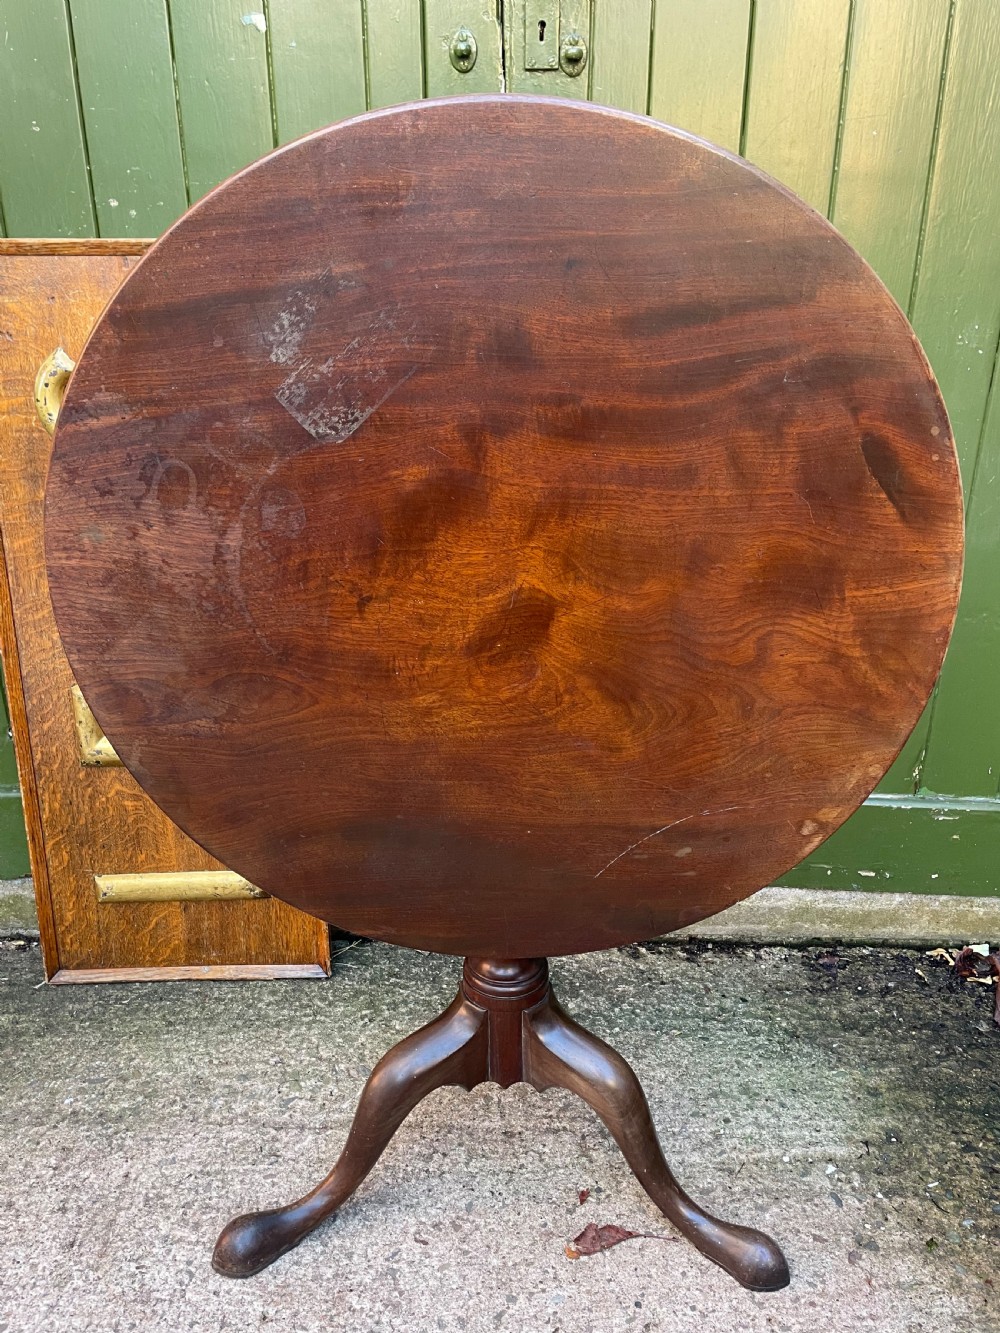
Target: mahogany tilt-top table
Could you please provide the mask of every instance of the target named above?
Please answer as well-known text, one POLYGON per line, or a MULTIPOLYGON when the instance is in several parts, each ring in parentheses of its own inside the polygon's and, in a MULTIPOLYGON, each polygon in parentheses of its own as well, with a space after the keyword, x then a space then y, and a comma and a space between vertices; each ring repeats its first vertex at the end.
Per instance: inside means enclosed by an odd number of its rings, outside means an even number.
POLYGON ((663 1158, 640 1085, 624 1059, 565 1015, 551 994, 545 956, 631 943, 696 922, 758 889, 805 857, 864 800, 898 751, 933 687, 953 621, 961 574, 962 496, 947 413, 911 328, 879 281, 827 222, 770 179, 725 151, 643 118, 558 100, 494 96, 412 104, 338 124, 269 155, 198 202, 151 250, 105 310, 74 374, 60 414, 47 492, 46 555, 56 618, 80 686, 119 756, 154 800, 211 854, 272 895, 357 933, 466 957, 460 993, 447 1012, 385 1055, 364 1089, 343 1155, 325 1181, 295 1204, 231 1221, 214 1251, 218 1271, 243 1277, 268 1265, 349 1198, 414 1104, 438 1085, 525 1082, 574 1090, 602 1117, 647 1193, 694 1245, 750 1289, 773 1290, 789 1281, 784 1255, 767 1235, 710 1217, 682 1191, 663 1158))

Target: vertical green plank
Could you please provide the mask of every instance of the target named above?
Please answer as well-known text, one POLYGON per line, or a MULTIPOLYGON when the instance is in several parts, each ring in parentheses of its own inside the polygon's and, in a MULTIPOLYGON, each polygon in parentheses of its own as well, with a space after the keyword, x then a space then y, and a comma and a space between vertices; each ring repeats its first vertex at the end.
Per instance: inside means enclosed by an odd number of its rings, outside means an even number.
MULTIPOLYGON (((983 425, 1000 325, 1000 254, 996 242, 996 219, 1000 205, 1000 36, 995 5, 989 0, 958 0, 952 30, 940 114, 934 170, 910 315, 941 385, 955 433, 968 494, 978 444, 990 438, 983 425)), ((986 684, 990 658, 979 655, 992 630, 977 620, 982 609, 969 613, 985 595, 995 595, 996 583, 989 561, 995 557, 989 534, 974 529, 977 520, 970 510, 968 556, 964 594, 955 636, 934 703, 921 720, 900 762, 888 775, 884 787, 908 790, 902 783, 926 750, 919 781, 924 787, 965 794, 991 794, 995 787, 994 691, 986 684)), ((975 502, 990 509, 989 496, 975 502)), ((994 657, 1000 643, 993 641, 994 657)))
POLYGON ((501 27, 495 0, 424 0, 426 68, 426 94, 431 97, 468 93, 501 91, 505 88, 501 27), (452 66, 449 55, 450 45, 457 30, 464 26, 471 31, 477 43, 478 53, 475 66, 463 74, 452 66))
POLYGON ((997 389, 1000 355, 994 356, 1000 337, 1000 247, 997 243, 997 219, 1000 214, 1000 27, 992 0, 961 0, 956 12, 940 126, 934 183, 928 208, 920 272, 913 303, 913 319, 941 384, 955 431, 967 492, 976 478, 968 511, 965 586, 955 634, 941 680, 928 743, 923 782, 929 789, 978 795, 995 794, 1000 770, 1000 705, 995 664, 1000 654, 1000 487, 1000 406, 997 389))
POLYGON ((998 352, 971 502, 968 510, 965 580, 954 637, 943 670, 933 714, 922 781, 929 790, 975 796, 996 796, 1000 779, 1000 694, 997 664, 1000 653, 1000 349, 998 352))
POLYGON ((423 96, 423 39, 420 0, 366 0, 364 14, 368 86, 368 104, 371 109, 419 99, 423 96))
POLYGON ((0 690, 0 789, 6 789, 17 786, 18 780, 12 737, 9 724, 9 716, 5 690, 0 690))
POLYGON ((0 0, 0 124, 2 136, 0 179, 5 227, 7 235, 54 237, 95 235, 95 223, 74 70, 72 39, 64 0, 0 0))
POLYGON ((677 126, 734 151, 739 151, 751 6, 750 0, 656 0, 654 13, 649 112, 653 117, 677 126))
POLYGON ((915 265, 941 80, 950 0, 857 0, 848 64, 842 147, 833 195, 832 219, 847 238, 868 260, 904 309, 908 304, 915 265))
POLYGON ((967 494, 982 430, 1000 324, 1000 81, 1000 12, 994 0, 959 0, 949 52, 949 66, 942 104, 933 182, 928 204, 919 273, 910 314, 944 393, 959 450, 967 494))
POLYGON ((18 789, 0 791, 0 879, 13 879, 30 874, 30 866, 22 803, 18 789))
POLYGON ((170 19, 189 197, 192 203, 219 182, 273 147, 266 41, 266 18, 257 0, 170 0, 170 19))
POLYGON ((923 776, 927 789, 995 797, 1000 769, 1000 703, 996 667, 1000 651, 1000 350, 1000 249, 997 245, 997 218, 1000 214, 1000 34, 995 5, 987 0, 961 0, 955 14, 932 190, 912 316, 942 388, 954 429, 969 498, 963 598, 933 712, 923 776))
POLYGON ((993 356, 1000 341, 1000 247, 997 243, 997 219, 1000 215, 1000 25, 994 0, 959 0, 950 44, 948 76, 942 105, 933 188, 929 199, 919 275, 911 315, 945 395, 961 459, 966 492, 976 480, 967 516, 967 550, 964 592, 953 641, 941 678, 928 741, 922 784, 931 789, 977 795, 994 795, 1000 771, 1000 694, 996 687, 996 663, 1000 655, 1000 491, 1000 409, 997 386, 1000 358, 993 356))
POLYGON ((365 111, 366 104, 362 0, 339 0, 333 5, 327 0, 274 0, 268 8, 276 126, 280 144, 322 127, 365 111))
POLYGON ((9 725, 5 692, 0 688, 0 879, 18 877, 29 873, 28 857, 22 807, 12 740, 9 725))
MULTIPOLYGON (((937 115, 941 99, 951 0, 855 0, 850 45, 847 58, 841 149, 831 192, 830 215, 835 223, 868 260, 904 309, 908 308, 917 262, 937 115)), ((919 783, 932 709, 927 708, 878 789, 881 793, 913 792, 919 783)))
POLYGON ((593 11, 590 74, 590 97, 594 102, 638 113, 645 113, 649 95, 649 75, 652 11, 652 0, 617 0, 613 7, 596 0, 593 11))
POLYGON ((745 157, 787 185, 820 212, 827 212, 837 143, 843 73, 850 14, 850 0, 756 0, 744 142, 745 157))
POLYGON ((100 235, 104 236, 156 236, 185 210, 187 203, 166 8, 163 0, 70 0, 80 89, 100 235))

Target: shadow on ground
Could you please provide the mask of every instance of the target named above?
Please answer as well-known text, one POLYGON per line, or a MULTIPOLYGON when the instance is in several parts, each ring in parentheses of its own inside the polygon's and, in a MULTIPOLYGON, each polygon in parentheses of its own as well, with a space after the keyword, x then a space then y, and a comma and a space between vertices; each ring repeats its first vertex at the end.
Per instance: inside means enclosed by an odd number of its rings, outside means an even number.
POLYGON ((458 961, 363 943, 338 954, 330 981, 45 987, 36 948, 7 944, 0 952, 0 1133, 5 1144, 5 1206, 0 1213, 0 1331, 286 1332, 350 1329, 366 1333, 716 1330, 913 1333, 994 1329, 1000 1280, 1000 1029, 993 1026, 990 988, 957 983, 946 967, 911 953, 655 946, 557 960, 552 977, 563 1005, 629 1057, 645 1085, 668 1157, 685 1186, 714 1212, 768 1230, 783 1243, 794 1274, 789 1290, 751 1296, 680 1241, 638 1238, 590 1258, 567 1259, 564 1246, 590 1221, 669 1236, 669 1228, 633 1180, 599 1121, 568 1093, 513 1090, 439 1091, 413 1114, 353 1202, 302 1246, 254 1279, 237 1284, 214 1275, 208 1261, 216 1233, 233 1212, 285 1202, 324 1175, 341 1146, 362 1081, 385 1048, 444 1007, 457 985, 458 961))

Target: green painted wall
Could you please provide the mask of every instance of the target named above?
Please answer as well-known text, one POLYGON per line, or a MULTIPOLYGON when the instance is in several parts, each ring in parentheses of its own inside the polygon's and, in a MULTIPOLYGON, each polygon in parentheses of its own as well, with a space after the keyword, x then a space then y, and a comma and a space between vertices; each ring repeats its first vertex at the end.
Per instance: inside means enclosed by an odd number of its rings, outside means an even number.
MULTIPOLYGON (((809 885, 1000 894, 1000 697, 992 667, 1000 649, 1000 368, 1000 7, 996 0, 561 0, 563 28, 577 26, 590 44, 587 67, 579 79, 525 69, 524 44, 536 7, 522 0, 135 0, 0 0, 0 226, 17 236, 153 236, 218 181, 273 146, 338 118, 410 98, 495 89, 552 91, 651 114, 740 151, 825 212, 868 259, 912 319, 941 383, 957 435, 968 501, 969 546, 965 589, 956 633, 935 698, 874 799, 785 882, 809 885), (476 35, 480 54, 472 72, 460 75, 448 60, 448 41, 461 24, 476 35)), ((0 874, 24 867, 9 746, 0 753, 0 874)))
POLYGON ((13 746, 9 728, 5 695, 0 695, 0 879, 15 878, 28 873, 28 856, 13 746))

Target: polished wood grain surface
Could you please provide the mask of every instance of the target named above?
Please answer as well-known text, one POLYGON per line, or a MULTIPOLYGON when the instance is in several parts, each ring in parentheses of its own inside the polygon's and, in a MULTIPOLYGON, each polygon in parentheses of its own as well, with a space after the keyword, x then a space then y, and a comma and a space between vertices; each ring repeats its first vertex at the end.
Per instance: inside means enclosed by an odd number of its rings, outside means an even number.
MULTIPOLYGON (((0 570, 0 638, 28 835, 46 974, 56 983, 323 974, 329 967, 328 932, 323 924, 273 899, 247 902, 100 902, 94 875, 224 868, 171 823, 123 768, 82 767, 72 692, 74 679, 55 628, 46 580, 42 535, 43 499, 51 442, 35 414, 33 383, 40 363, 60 344, 77 357, 96 319, 136 261, 104 243, 102 253, 88 254, 78 242, 22 242, 17 254, 0 254, 0 524, 3 560, 0 570)), ((114 653, 103 664, 105 677, 116 674, 114 653)))
POLYGON ((482 97, 399 108, 332 127, 265 159, 208 196, 146 255, 104 314, 73 377, 58 425, 47 503, 47 553, 56 617, 82 689, 121 759, 165 811, 222 862, 269 892, 352 929, 423 948, 514 957, 591 949, 671 930, 717 911, 793 866, 857 808, 899 749, 934 683, 953 620, 961 571, 961 502, 956 460, 944 407, 910 327, 870 270, 819 216, 740 160, 657 124, 620 113, 535 99, 482 97))

